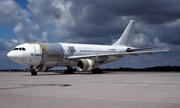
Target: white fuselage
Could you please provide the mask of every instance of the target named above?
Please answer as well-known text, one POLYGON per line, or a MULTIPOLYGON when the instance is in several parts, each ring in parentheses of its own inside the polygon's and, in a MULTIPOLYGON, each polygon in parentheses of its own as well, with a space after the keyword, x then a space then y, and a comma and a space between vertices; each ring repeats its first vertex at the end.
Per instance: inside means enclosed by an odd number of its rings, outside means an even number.
MULTIPOLYGON (((115 53, 125 52, 127 48, 127 46, 112 46, 106 45, 80 44, 60 43, 46 43, 38 42, 40 43, 34 42, 30 43, 27 43, 16 46, 15 49, 9 52, 8 55, 12 60, 21 64, 32 66, 48 67, 49 68, 56 66, 75 66, 77 61, 72 61, 65 59, 70 56, 90 55, 96 54, 115 53)), ((124 56, 118 56, 120 57, 115 56, 111 56, 107 57, 108 56, 104 57, 96 58, 93 59, 98 59, 99 64, 103 64, 111 62, 117 60, 124 56)))

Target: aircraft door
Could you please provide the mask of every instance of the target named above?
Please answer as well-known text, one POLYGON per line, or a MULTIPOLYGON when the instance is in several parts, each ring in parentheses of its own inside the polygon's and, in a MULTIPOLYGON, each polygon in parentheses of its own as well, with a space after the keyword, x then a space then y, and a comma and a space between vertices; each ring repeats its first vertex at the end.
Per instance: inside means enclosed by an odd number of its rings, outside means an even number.
POLYGON ((35 56, 40 56, 42 52, 40 51, 42 51, 40 45, 38 44, 34 44, 35 56))
POLYGON ((24 47, 18 49, 21 49, 19 50, 21 54, 21 58, 22 56, 21 60, 22 64, 23 63, 27 61, 26 55, 26 51, 24 47))
POLYGON ((34 54, 33 61, 39 64, 40 60, 41 62, 42 54, 42 50, 39 44, 33 44, 34 54))
POLYGON ((19 48, 18 53, 19 58, 21 63, 23 63, 23 61, 24 51, 22 51, 22 48, 19 48))
POLYGON ((64 59, 68 57, 69 55, 69 53, 68 46, 63 46, 64 52, 64 59))

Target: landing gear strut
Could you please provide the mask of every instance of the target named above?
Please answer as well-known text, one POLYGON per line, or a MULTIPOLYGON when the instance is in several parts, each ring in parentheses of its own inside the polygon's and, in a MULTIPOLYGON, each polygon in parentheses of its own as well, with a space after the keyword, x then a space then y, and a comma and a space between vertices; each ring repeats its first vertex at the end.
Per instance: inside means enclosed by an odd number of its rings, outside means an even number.
POLYGON ((31 74, 32 76, 36 76, 37 74, 37 69, 35 67, 31 66, 30 69, 31 67, 31 74))
POLYGON ((67 70, 66 71, 65 69, 63 74, 74 74, 74 69, 69 66, 67 66, 67 70))

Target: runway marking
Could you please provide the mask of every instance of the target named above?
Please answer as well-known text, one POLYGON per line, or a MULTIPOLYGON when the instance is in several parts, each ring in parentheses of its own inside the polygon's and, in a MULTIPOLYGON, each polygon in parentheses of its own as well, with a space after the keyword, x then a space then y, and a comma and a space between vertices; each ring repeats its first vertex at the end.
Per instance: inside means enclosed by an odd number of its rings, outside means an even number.
POLYGON ((14 89, 26 88, 35 87, 49 86, 55 86, 64 87, 73 86, 70 84, 24 84, 19 87, 12 87, 4 88, 0 88, 0 90, 14 89))

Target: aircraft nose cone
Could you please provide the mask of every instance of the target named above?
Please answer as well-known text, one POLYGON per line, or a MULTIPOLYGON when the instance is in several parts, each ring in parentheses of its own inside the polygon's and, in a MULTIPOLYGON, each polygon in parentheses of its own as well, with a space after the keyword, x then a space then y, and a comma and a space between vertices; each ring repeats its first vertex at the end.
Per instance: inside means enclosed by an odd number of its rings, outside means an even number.
POLYGON ((9 59, 13 59, 14 57, 13 52, 11 50, 7 55, 7 56, 9 59))
POLYGON ((17 61, 18 60, 18 56, 12 51, 10 51, 7 55, 8 58, 14 61, 17 61))
POLYGON ((12 55, 12 54, 11 50, 10 53, 9 51, 7 55, 10 59, 12 55))

